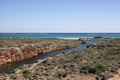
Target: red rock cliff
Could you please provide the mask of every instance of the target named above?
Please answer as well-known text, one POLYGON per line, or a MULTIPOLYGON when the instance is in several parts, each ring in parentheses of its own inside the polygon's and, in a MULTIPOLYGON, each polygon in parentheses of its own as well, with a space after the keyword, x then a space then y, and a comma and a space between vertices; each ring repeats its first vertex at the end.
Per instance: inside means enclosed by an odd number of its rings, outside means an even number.
POLYGON ((14 62, 19 61, 33 57, 38 55, 39 54, 45 53, 49 53, 49 52, 58 50, 63 49, 75 47, 77 45, 73 44, 68 46, 69 45, 61 46, 52 46, 52 45, 47 47, 43 47, 37 46, 30 44, 25 44, 20 47, 16 47, 4 48, 0 48, 0 65, 3 64, 10 62, 14 62))

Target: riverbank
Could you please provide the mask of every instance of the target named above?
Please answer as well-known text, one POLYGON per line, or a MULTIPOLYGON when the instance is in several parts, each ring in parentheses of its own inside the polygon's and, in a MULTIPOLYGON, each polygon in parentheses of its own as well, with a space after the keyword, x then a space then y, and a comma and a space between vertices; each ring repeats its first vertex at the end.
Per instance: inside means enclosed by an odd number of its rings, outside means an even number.
POLYGON ((107 42, 99 44, 94 44, 90 45, 85 49, 68 52, 67 53, 63 52, 63 53, 57 56, 51 57, 49 57, 45 59, 36 61, 36 62, 32 64, 28 64, 23 66, 17 67, 19 68, 14 69, 13 73, 9 74, 0 74, 0 78, 3 79, 3 78, 7 80, 8 79, 14 80, 14 79, 18 80, 22 79, 23 80, 29 80, 33 79, 40 80, 104 80, 108 79, 112 80, 112 78, 110 78, 116 74, 117 74, 117 69, 119 69, 120 67, 120 38, 97 38, 93 39, 90 40, 93 40, 98 41, 103 40, 107 42))
POLYGON ((82 39, 81 41, 79 40, 68 40, 64 39, 50 38, 14 38, 10 37, 8 38, 0 38, 0 65, 3 64, 14 62, 24 60, 29 58, 34 57, 41 54, 45 54, 50 52, 59 50, 64 49, 71 48, 76 46, 82 43, 82 39))

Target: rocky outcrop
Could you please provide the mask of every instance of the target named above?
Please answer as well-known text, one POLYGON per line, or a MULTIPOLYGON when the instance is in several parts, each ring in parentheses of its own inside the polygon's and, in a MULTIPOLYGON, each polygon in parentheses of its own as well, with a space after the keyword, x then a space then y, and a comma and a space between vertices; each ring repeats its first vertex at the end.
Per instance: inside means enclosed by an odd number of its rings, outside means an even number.
POLYGON ((14 62, 19 61, 33 57, 33 56, 37 56, 39 52, 40 54, 42 51, 43 50, 39 47, 32 45, 28 44, 30 45, 24 45, 20 47, 16 47, 4 48, 0 48, 0 64, 4 64, 10 62, 14 62))
POLYGON ((0 48, 0 65, 3 64, 7 63, 12 62, 20 61, 26 59, 36 56, 40 54, 43 54, 58 50, 62 49, 71 48, 76 46, 76 44, 69 45, 59 46, 55 46, 49 45, 51 46, 44 46, 46 47, 42 46, 36 46, 32 44, 23 44, 22 46, 18 47, 12 47, 0 48))
POLYGON ((42 48, 38 46, 32 45, 28 45, 24 44, 21 49, 22 50, 22 54, 24 57, 24 59, 30 58, 36 56, 41 53, 42 53, 42 48))

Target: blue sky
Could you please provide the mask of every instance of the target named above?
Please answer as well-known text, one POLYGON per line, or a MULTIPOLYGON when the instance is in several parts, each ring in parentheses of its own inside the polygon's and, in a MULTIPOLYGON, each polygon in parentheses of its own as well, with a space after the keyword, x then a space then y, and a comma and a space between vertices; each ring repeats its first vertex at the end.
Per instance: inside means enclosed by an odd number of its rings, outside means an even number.
POLYGON ((0 0, 0 32, 80 32, 120 32, 120 0, 0 0))

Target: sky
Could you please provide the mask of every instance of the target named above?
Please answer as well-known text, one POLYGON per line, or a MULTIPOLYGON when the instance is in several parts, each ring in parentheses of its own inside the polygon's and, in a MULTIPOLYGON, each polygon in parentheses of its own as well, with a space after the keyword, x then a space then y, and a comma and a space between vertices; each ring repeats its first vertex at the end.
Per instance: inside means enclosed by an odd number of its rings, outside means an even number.
POLYGON ((18 33, 22 32, 42 33, 63 33, 61 32, 69 33, 73 33, 94 32, 103 32, 107 33, 111 32, 115 33, 120 32, 120 0, 0 0, 0 31, 1 33, 12 32, 18 33))

